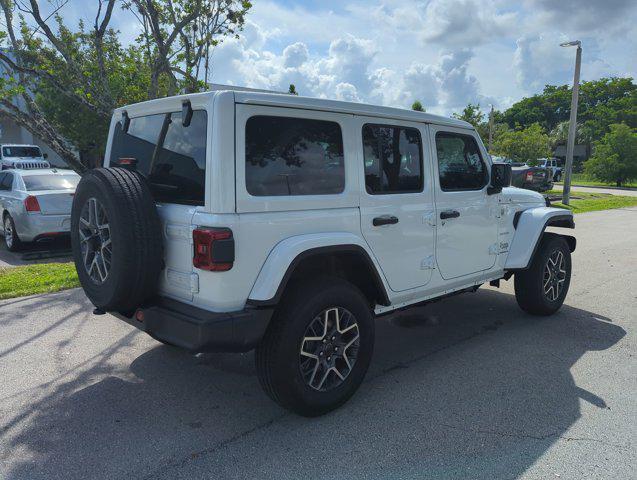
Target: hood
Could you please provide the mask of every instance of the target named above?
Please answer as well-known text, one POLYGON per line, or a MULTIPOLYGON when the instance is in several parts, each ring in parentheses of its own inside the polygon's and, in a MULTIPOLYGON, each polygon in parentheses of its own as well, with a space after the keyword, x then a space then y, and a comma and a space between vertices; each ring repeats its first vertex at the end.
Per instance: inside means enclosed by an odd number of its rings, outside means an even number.
POLYGON ((504 187, 501 193, 501 203, 536 203, 544 205, 545 203, 544 197, 539 193, 531 190, 514 187, 504 187))

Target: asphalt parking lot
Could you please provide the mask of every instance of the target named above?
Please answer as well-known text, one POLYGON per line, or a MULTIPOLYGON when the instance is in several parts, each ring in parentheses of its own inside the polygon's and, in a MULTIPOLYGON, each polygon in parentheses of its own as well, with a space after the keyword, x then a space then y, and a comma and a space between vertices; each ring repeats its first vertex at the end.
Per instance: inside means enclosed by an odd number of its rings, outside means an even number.
POLYGON ((26 244, 24 248, 17 252, 11 252, 7 250, 4 239, 0 237, 0 268, 18 266, 36 263, 55 262, 66 262, 72 260, 70 249, 70 239, 64 238, 46 243, 26 244))
POLYGON ((554 317, 534 318, 519 311, 512 293, 512 280, 499 289, 489 287, 378 321, 376 349, 372 366, 359 392, 342 409, 321 418, 305 419, 284 412, 262 393, 255 375, 252 354, 212 354, 195 357, 154 341, 109 315, 94 317, 81 290, 0 302, 0 478, 7 479, 205 479, 358 479, 430 478, 495 479, 633 479, 636 471, 637 395, 636 343, 637 315, 637 207, 577 215, 573 281, 564 307, 554 317))

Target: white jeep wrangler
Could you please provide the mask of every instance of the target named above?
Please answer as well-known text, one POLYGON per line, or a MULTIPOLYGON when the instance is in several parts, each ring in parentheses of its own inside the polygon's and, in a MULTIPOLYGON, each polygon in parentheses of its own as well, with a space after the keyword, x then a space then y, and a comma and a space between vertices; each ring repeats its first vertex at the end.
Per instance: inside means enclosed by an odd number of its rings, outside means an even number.
POLYGON ((535 192, 510 187, 510 165, 492 164, 476 131, 468 123, 414 111, 266 93, 226 90, 155 100, 115 110, 106 151, 106 167, 85 173, 74 197, 71 229, 74 257, 81 284, 98 313, 111 312, 160 341, 195 352, 213 351, 242 352, 256 348, 256 367, 261 384, 269 396, 284 407, 302 415, 320 415, 341 405, 357 390, 369 366, 374 343, 374 317, 460 292, 475 291, 481 284, 515 276, 516 299, 523 310, 535 315, 550 315, 561 307, 569 287, 574 237, 544 232, 547 226, 575 228, 571 212, 547 206, 545 199, 535 192))

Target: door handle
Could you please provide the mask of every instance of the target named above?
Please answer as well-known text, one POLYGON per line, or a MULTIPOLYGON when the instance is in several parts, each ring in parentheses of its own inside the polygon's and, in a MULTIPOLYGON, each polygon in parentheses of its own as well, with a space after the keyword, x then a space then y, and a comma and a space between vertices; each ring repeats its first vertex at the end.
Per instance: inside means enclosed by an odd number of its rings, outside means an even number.
POLYGON ((396 224, 400 221, 399 220, 396 216, 387 216, 375 217, 372 222, 374 226, 379 226, 392 224, 396 224))
POLYGON ((460 216, 459 212, 455 210, 447 210, 440 213, 440 217, 441 219, 445 219, 456 218, 460 216))

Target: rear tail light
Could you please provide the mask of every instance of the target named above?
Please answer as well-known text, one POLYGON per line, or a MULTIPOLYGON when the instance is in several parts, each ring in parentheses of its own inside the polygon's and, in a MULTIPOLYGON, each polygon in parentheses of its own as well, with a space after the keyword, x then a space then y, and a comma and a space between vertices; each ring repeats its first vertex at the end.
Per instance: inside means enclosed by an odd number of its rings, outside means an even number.
POLYGON ((234 260, 234 241, 232 231, 226 228, 212 228, 208 229, 195 229, 193 232, 194 254, 193 259, 193 266, 202 270, 215 271, 227 271, 232 268, 234 260))
POLYGON ((25 208, 27 212, 39 212, 41 211, 39 203, 36 196, 29 196, 25 198, 24 203, 25 208))
POLYGON ((526 173, 526 181, 531 182, 529 181, 533 181, 533 173, 534 172, 530 171, 526 173))

